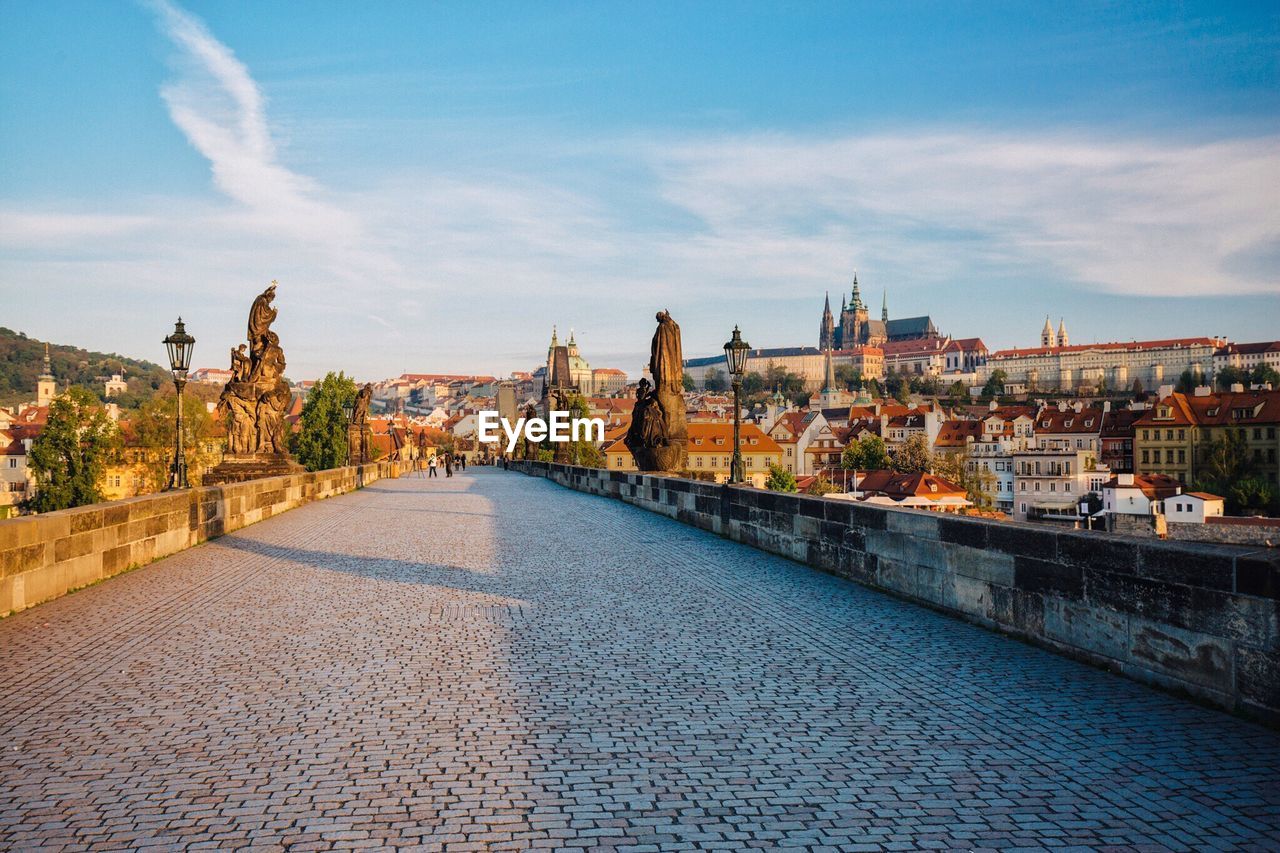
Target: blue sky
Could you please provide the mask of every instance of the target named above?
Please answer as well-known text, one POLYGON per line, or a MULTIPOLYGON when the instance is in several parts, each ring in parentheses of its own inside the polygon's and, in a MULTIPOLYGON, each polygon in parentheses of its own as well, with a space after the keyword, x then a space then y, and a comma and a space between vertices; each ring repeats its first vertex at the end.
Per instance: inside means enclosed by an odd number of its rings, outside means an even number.
POLYGON ((271 278, 279 279, 280 334, 297 379, 341 368, 369 379, 411 371, 511 371, 541 360, 552 323, 574 328, 591 363, 639 371, 657 309, 668 308, 683 327, 687 355, 714 354, 735 322, 755 346, 814 344, 824 291, 847 292, 854 268, 873 306, 886 289, 892 316, 930 313, 942 330, 1000 347, 1033 343, 1046 313, 1065 318, 1074 341, 1219 334, 1243 341, 1280 336, 1280 8, 1273 4, 719 3, 26 3, 0 2, 0 284, 8 296, 3 323, 40 337, 161 360, 159 340, 180 312, 198 338, 196 363, 218 367, 241 336, 249 301, 271 278))

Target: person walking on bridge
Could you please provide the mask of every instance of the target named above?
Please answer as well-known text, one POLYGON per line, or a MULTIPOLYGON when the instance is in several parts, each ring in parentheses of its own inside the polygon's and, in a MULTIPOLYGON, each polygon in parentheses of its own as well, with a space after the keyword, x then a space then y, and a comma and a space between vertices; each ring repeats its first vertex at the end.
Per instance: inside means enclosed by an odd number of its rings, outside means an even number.
POLYGON ((444 459, 444 464, 447 478, 451 478, 453 475, 453 463, 452 454, 446 452, 444 459))
POLYGON ((428 464, 429 478, 438 477, 437 467, 438 469, 438 458, 436 455, 432 455, 428 464))

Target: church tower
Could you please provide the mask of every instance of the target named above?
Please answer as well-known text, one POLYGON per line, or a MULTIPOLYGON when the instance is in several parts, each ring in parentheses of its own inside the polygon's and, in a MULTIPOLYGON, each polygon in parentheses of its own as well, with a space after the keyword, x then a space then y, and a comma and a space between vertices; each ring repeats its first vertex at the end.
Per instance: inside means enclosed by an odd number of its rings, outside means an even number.
POLYGON ((820 326, 819 349, 824 351, 835 348, 834 319, 830 308, 829 293, 828 293, 825 300, 824 309, 820 326))
POLYGON ((1041 346, 1047 348, 1055 348, 1057 345, 1057 339, 1048 315, 1047 314, 1041 334, 1041 346))
POLYGON ((37 406, 48 406, 57 395, 56 381, 52 374, 49 344, 46 342, 43 363, 43 370, 37 379, 37 406))
POLYGON ((887 308, 887 290, 883 291, 881 319, 886 325, 889 321, 889 316, 887 308))
POLYGON ((1060 317, 1060 323, 1057 335, 1057 345, 1060 347, 1064 347, 1068 346, 1068 334, 1065 325, 1065 320, 1060 317))

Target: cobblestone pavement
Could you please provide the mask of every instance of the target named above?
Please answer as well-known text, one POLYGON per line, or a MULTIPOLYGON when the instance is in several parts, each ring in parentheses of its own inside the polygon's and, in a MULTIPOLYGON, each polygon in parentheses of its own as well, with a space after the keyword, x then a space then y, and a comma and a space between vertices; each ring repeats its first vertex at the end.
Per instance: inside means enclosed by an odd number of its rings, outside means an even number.
POLYGON ((622 504, 512 473, 475 469, 452 479, 401 479, 305 507, 0 622, 0 847, 187 845, 316 848, 417 844, 433 849, 613 848, 638 850, 775 848, 844 849, 1139 847, 1154 849, 1259 849, 1280 847, 1280 735, 622 504))

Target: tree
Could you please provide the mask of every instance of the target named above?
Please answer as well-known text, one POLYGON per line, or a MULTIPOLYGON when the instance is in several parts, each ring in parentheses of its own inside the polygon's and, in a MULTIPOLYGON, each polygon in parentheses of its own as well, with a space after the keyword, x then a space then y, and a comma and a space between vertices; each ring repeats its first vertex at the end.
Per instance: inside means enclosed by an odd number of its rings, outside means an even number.
POLYGON ((747 372, 742 381, 743 391, 749 395, 756 394, 763 390, 765 386, 763 377, 757 372, 747 372))
POLYGON ((862 390, 864 379, 860 371, 852 365, 848 364, 836 365, 833 369, 834 377, 838 385, 848 390, 853 391, 862 390))
POLYGON ((1007 373, 1002 369, 995 369, 990 375, 983 387, 981 393, 981 397, 987 400, 993 399, 1000 396, 1004 393, 1004 385, 1007 379, 1007 373))
POLYGON ((1264 479, 1250 450, 1242 430, 1227 430, 1223 436, 1212 440, 1207 444, 1195 489, 1223 496, 1227 515, 1235 515, 1260 512, 1273 513, 1280 509, 1277 505, 1278 497, 1273 486, 1264 479))
POLYGON ((696 384, 692 376, 687 371, 682 374, 682 380, 683 390, 687 392, 691 392, 695 390, 696 384))
POLYGON ((778 464, 771 464, 765 486, 770 490, 782 492, 797 492, 797 484, 794 475, 778 464))
POLYGON ((725 391, 728 387, 726 376, 724 371, 716 368, 708 368, 704 376, 704 386, 707 391, 720 392, 725 391))
MULTIPOLYGON (((570 436, 571 440, 565 444, 564 453, 562 457, 577 465, 600 468, 605 466, 605 459, 588 432, 585 436, 581 434, 576 440, 570 436)), ((584 396, 578 393, 570 393, 566 400, 571 419, 587 418, 590 414, 590 407, 584 396)))
POLYGON ((947 480, 965 489, 967 498, 979 509, 990 509, 994 504, 993 492, 996 479, 995 474, 972 463, 969 452, 965 450, 955 453, 940 453, 933 456, 932 473, 947 480))
POLYGON ((1231 506, 1231 514, 1238 515, 1265 514, 1274 511, 1277 497, 1275 487, 1260 476, 1254 474, 1234 482, 1225 491, 1225 502, 1231 506))
POLYGON ((1175 392, 1186 394, 1192 394, 1197 384, 1196 376, 1189 369, 1183 371, 1178 380, 1175 387, 1175 392))
POLYGON ((1280 388, 1280 374, 1273 368, 1266 364, 1257 364, 1253 370, 1248 382, 1252 385, 1261 385, 1269 383, 1273 390, 1280 388))
POLYGON ((1142 381, 1136 377, 1131 387, 1131 395, 1133 400, 1141 401, 1146 399, 1146 393, 1142 381))
POLYGON ((1216 383, 1219 389, 1225 391, 1229 390, 1233 384, 1247 384, 1249 377, 1247 373, 1239 368, 1234 366, 1226 366, 1218 371, 1216 375, 1216 383))
POLYGON ((822 496, 840 491, 839 489, 827 479, 823 476, 818 476, 810 486, 805 490, 807 495, 816 496, 822 496))
POLYGON ((74 385, 51 403, 46 426, 33 442, 30 453, 30 464, 36 480, 36 493, 26 501, 26 507, 35 512, 48 512, 95 503, 103 500, 99 485, 105 473, 106 464, 119 448, 119 431, 93 393, 86 388, 74 385))
POLYGON ((868 435, 859 440, 850 441, 842 453, 841 462, 841 467, 850 470, 860 470, 864 471, 885 469, 889 467, 890 461, 886 445, 881 437, 877 435, 868 435))
MULTIPOLYGON (((138 461, 147 482, 147 491, 160 491, 167 483, 177 429, 176 419, 177 399, 175 394, 157 394, 144 403, 130 420, 133 436, 131 445, 141 451, 138 461)), ((216 439, 216 424, 208 409, 197 400, 184 399, 183 416, 184 451, 189 469, 193 472, 206 470, 217 460, 217 450, 213 446, 216 439)))
POLYGON ((932 455, 927 438, 924 434, 917 433, 910 436, 897 451, 894 455, 892 461, 892 467, 896 472, 907 474, 924 473, 930 470, 932 463, 932 455))
POLYGON ((342 406, 353 404, 356 396, 356 387, 353 379, 342 373, 329 372, 309 393, 299 419, 299 430, 291 436, 291 448, 300 463, 310 471, 327 470, 345 465, 348 457, 348 425, 342 406))

